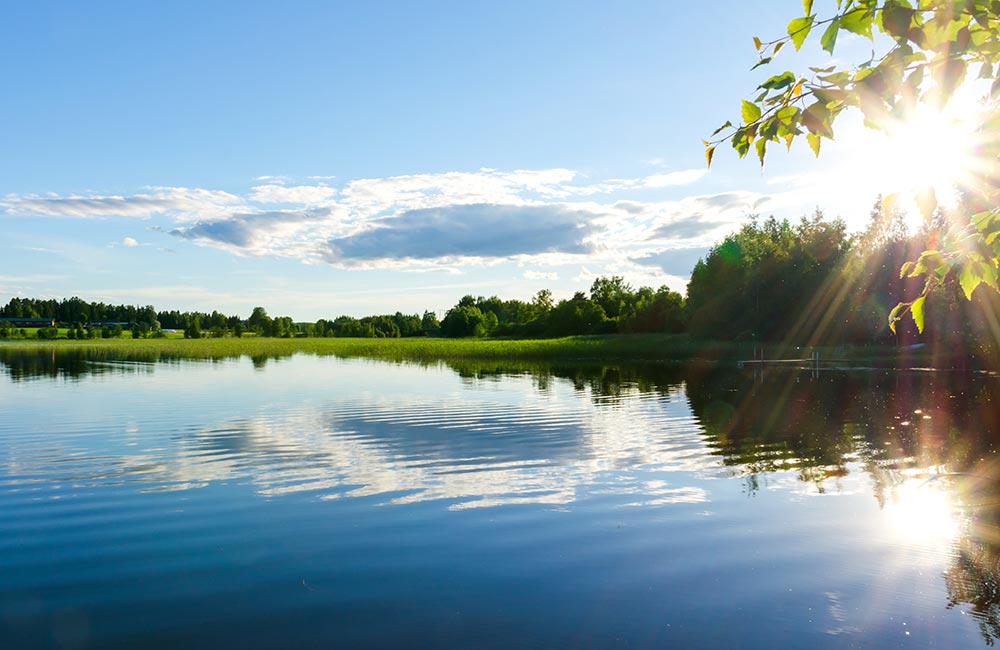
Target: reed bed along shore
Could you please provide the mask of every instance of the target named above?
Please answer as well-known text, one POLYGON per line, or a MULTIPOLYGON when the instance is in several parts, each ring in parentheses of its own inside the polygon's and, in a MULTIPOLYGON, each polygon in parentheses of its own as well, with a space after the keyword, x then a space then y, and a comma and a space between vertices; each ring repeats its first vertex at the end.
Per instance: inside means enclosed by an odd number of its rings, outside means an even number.
POLYGON ((0 343, 1 348, 36 349, 91 350, 123 355, 150 353, 160 355, 193 358, 207 358, 247 356, 282 356, 298 353, 399 360, 447 360, 451 359, 534 360, 685 361, 695 357, 713 359, 737 354, 736 345, 696 342, 685 335, 613 336, 581 336, 551 339, 454 339, 432 338, 378 339, 346 338, 296 338, 286 339, 250 337, 242 338, 167 339, 15 340, 0 343))
MULTIPOLYGON (((694 339, 687 335, 638 334, 634 335, 579 336, 549 339, 456 339, 427 337, 388 339, 356 338, 266 338, 262 337, 185 339, 177 338, 66 340, 13 339, 0 342, 0 354, 31 351, 39 353, 46 351, 86 354, 88 358, 102 357, 141 361, 168 359, 198 359, 286 357, 295 354, 332 355, 342 357, 430 363, 441 361, 490 361, 540 363, 577 362, 606 363, 681 363, 694 362, 733 365, 742 360, 757 359, 762 347, 752 342, 722 342, 694 339)), ((939 358, 930 349, 914 350, 889 346, 845 346, 810 348, 770 344, 763 347, 763 356, 768 360, 793 359, 811 359, 813 351, 818 351, 825 367, 868 367, 893 368, 922 367, 955 368, 955 360, 939 358)))

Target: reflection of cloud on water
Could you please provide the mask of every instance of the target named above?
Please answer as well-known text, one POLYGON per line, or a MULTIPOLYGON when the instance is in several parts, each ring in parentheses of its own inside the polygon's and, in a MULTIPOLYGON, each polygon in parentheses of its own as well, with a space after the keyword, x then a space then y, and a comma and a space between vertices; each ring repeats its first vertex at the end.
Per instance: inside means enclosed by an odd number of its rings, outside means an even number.
MULTIPOLYGON (((455 398, 434 404, 403 404, 388 398, 332 404, 307 413, 288 412, 279 418, 260 418, 240 425, 241 456, 261 459, 261 468, 247 474, 261 495, 275 496, 292 492, 315 491, 325 499, 385 496, 387 504, 399 505, 434 500, 449 500, 453 509, 523 503, 563 505, 579 500, 582 487, 604 482, 610 474, 638 467, 661 471, 705 471, 719 464, 703 447, 695 423, 676 391, 665 396, 636 393, 610 410, 574 395, 568 402, 546 403, 531 395, 521 404, 455 398), (289 457, 301 453, 301 461, 289 457)), ((651 504, 707 499, 701 490, 668 488, 661 482, 648 482, 644 490, 633 490, 651 504)), ((207 448, 218 445, 211 435, 199 435, 182 455, 203 458, 207 448)), ((183 464, 180 480, 188 480, 187 471, 206 469, 213 473, 223 466, 201 468, 183 464)))
POLYGON ((102 460, 103 468, 88 476, 95 480, 143 484, 140 489, 152 491, 190 489, 225 480, 246 480, 262 496, 272 497, 310 491, 323 500, 373 496, 392 506, 442 499, 455 509, 526 503, 560 506, 573 503, 590 494, 617 494, 628 498, 626 505, 659 505, 708 501, 708 494, 701 488, 677 484, 649 473, 687 472, 706 479, 720 474, 721 462, 708 451, 679 388, 661 394, 629 389, 610 406, 572 389, 567 381, 559 393, 461 391, 430 405, 421 399, 369 395, 359 399, 342 399, 228 421, 199 431, 175 434, 170 445, 102 460))

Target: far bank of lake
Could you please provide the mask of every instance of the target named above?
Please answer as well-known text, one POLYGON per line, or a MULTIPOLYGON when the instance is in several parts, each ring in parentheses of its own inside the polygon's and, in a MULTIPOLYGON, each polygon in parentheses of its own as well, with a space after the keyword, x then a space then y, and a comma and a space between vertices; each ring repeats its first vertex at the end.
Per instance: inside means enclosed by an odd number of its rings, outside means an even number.
POLYGON ((822 365, 838 367, 873 366, 891 368, 931 367, 936 368, 983 369, 963 358, 956 358, 950 350, 935 350, 928 347, 860 346, 801 346, 700 340, 686 335, 643 335, 580 336, 546 339, 457 339, 428 337, 402 338, 270 338, 263 337, 183 339, 171 338, 68 340, 48 340, 18 339, 0 342, 0 351, 79 350, 140 359, 187 358, 281 357, 299 353, 403 361, 443 361, 460 359, 516 361, 676 362, 696 362, 735 365, 745 361, 799 360, 805 366, 812 364, 816 353, 822 365))

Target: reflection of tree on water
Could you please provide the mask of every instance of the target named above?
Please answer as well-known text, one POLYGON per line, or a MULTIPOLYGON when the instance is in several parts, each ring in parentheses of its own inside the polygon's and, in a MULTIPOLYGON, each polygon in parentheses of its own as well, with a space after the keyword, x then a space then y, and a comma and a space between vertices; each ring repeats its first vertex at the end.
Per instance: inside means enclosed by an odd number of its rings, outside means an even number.
MULTIPOLYGON (((529 378, 539 393, 551 392, 558 381, 568 382, 590 400, 591 408, 559 415, 566 420, 541 434, 537 422, 546 417, 545 404, 516 420, 505 405, 495 405, 493 413, 468 412, 461 437, 450 428, 434 433, 422 425, 432 419, 453 420, 456 413, 443 407, 430 413, 423 403, 404 413, 390 400, 380 410, 360 412, 351 404, 275 422, 230 422, 185 440, 176 458, 137 457, 128 469, 137 480, 185 485, 242 475, 246 467, 269 467, 268 472, 254 472, 262 494, 295 489, 329 490, 333 494, 396 494, 400 502, 444 497, 463 507, 531 500, 563 504, 577 498, 570 487, 590 482, 609 466, 629 467, 644 461, 670 468, 702 467, 713 457, 744 479, 751 494, 779 473, 793 472, 804 485, 821 492, 835 490, 839 480, 851 474, 867 476, 879 505, 890 506, 897 490, 921 472, 951 476, 944 487, 959 505, 965 522, 952 543, 954 559, 944 575, 951 607, 963 609, 975 618, 988 644, 1000 637, 1000 463, 992 463, 1000 437, 1000 412, 993 401, 1000 379, 972 375, 903 372, 823 373, 814 379, 809 372, 767 371, 758 383, 750 373, 662 366, 618 366, 598 363, 553 365, 448 361, 445 365, 469 382, 489 382, 512 376, 529 378), (679 396, 682 384, 701 431, 677 449, 678 437, 662 428, 662 410, 642 410, 637 395, 679 396), (492 468, 487 486, 472 471, 437 473, 416 461, 436 455, 448 462, 483 463, 492 468), (629 413, 631 426, 626 432, 604 426, 619 407, 629 413), (540 469, 539 461, 555 455, 566 460, 540 469), (303 463, 289 449, 323 462, 303 463), (397 471, 387 474, 383 469, 388 457, 397 471), (297 430, 316 434, 289 438, 297 430), (591 445, 581 450, 581 433, 591 445), (506 436, 493 435, 499 425, 506 436)), ((126 356, 97 349, 0 350, 0 366, 15 382, 37 377, 76 379, 88 374, 152 372, 158 363, 181 363, 181 358, 138 350, 126 356)), ((692 499, 697 496, 669 486, 657 499, 692 499)), ((280 357, 251 358, 254 367, 262 368, 280 357)))
POLYGON ((962 505, 962 532, 956 541, 953 551, 955 555, 953 564, 944 574, 949 596, 948 608, 967 608, 968 614, 975 619, 986 643, 992 646, 1000 636, 1000 479, 984 465, 980 465, 976 474, 960 474, 949 477, 962 505))
POLYGON ((613 405, 622 397, 637 393, 666 395, 684 383, 686 373, 682 366, 660 364, 628 365, 614 365, 591 361, 583 361, 571 365, 530 362, 512 362, 492 363, 474 360, 464 361, 449 360, 445 364, 464 378, 479 380, 500 379, 507 376, 530 375, 539 391, 547 391, 553 379, 570 380, 577 391, 588 392, 596 404, 613 405))
POLYGON ((944 466, 957 472, 968 467, 978 458, 994 454, 993 443, 1000 439, 1000 413, 989 400, 999 382, 994 378, 953 373, 945 374, 902 372, 826 373, 814 380, 806 371, 771 372, 764 382, 755 384, 750 373, 710 372, 687 380, 687 394, 693 410, 703 425, 708 443, 725 463, 741 474, 758 475, 781 471, 796 471, 801 479, 823 489, 823 482, 849 474, 851 464, 860 464, 873 479, 878 500, 884 504, 884 491, 901 479, 898 470, 944 466))
POLYGON ((869 373, 826 373, 813 380, 807 372, 778 371, 765 374, 764 382, 755 382, 751 373, 711 372, 687 382, 688 398, 705 431, 707 442, 726 464, 744 477, 752 494, 775 472, 792 471, 821 493, 835 479, 860 469, 870 477, 874 496, 883 509, 893 500, 895 494, 917 475, 926 474, 958 504, 961 524, 950 548, 955 559, 944 574, 949 597, 948 608, 963 608, 975 619, 988 646, 1000 638, 1000 460, 996 459, 1000 440, 1000 412, 994 400, 1000 386, 998 378, 960 373, 873 372, 869 373))
MULTIPOLYGON (((78 347, 56 348, 8 348, 0 347, 0 371, 5 371, 12 381, 18 382, 44 378, 78 380, 88 376, 111 374, 127 374, 154 371, 154 364, 178 364, 183 361, 198 360, 216 362, 240 358, 241 355, 180 354, 137 347, 127 352, 116 349, 78 347)), ((256 354, 249 357, 254 368, 262 371, 269 362, 277 362, 293 355, 256 354)))
POLYGON ((17 382, 43 378, 74 380, 90 375, 117 374, 127 374, 153 371, 151 363, 158 361, 170 362, 178 360, 145 354, 129 355, 125 357, 105 350, 78 348, 64 349, 44 348, 10 349, 0 347, 0 370, 5 370, 11 380, 17 382))

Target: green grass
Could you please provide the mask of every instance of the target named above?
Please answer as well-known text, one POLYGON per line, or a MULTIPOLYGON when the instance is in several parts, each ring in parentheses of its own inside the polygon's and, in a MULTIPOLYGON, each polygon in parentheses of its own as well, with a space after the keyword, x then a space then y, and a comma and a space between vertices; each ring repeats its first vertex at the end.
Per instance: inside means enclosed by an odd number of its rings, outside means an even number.
MULTIPOLYGON (((553 339, 461 339, 427 338, 383 339, 342 338, 303 338, 283 339, 259 337, 184 339, 178 334, 172 338, 144 339, 41 340, 32 338, 0 340, 0 351, 33 351, 52 350, 139 360, 198 358, 205 359, 247 356, 254 358, 278 358, 298 353, 427 363, 473 361, 516 363, 602 362, 651 363, 696 361, 731 364, 756 357, 753 343, 699 341, 684 335, 634 335, 578 336, 553 339)), ((843 366, 912 367, 949 367, 950 360, 935 358, 929 350, 905 350, 884 346, 849 346, 810 348, 767 344, 764 349, 764 359, 810 359, 813 350, 818 350, 825 364, 841 362, 843 366)))
POLYGON ((582 336, 553 339, 537 339, 525 340, 416 338, 398 339, 305 338, 287 339, 260 338, 178 339, 99 339, 82 341, 61 339, 46 341, 27 339, 16 339, 0 343, 1 347, 26 349, 41 348, 101 350, 110 353, 127 354, 147 354, 199 358, 250 356, 282 356, 299 353, 396 360, 452 360, 456 359, 569 361, 577 360, 654 361, 680 361, 696 358, 716 359, 738 357, 737 345, 695 342, 685 335, 635 335, 631 336, 582 336))

